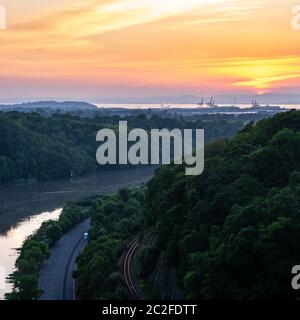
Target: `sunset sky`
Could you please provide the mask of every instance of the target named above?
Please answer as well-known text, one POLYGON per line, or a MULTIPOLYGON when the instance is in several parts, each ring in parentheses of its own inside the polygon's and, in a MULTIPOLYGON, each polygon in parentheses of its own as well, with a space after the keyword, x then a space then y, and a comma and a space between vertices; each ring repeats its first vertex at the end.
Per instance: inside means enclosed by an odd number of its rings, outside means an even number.
POLYGON ((278 92, 283 93, 300 93, 300 32, 291 28, 292 6, 298 3, 294 0, 101 0, 0 0, 0 4, 5 6, 7 13, 7 30, 0 30, 0 99, 12 100, 18 98, 30 99, 71 97, 75 99, 95 99, 103 97, 129 97, 190 94, 204 95, 278 92))

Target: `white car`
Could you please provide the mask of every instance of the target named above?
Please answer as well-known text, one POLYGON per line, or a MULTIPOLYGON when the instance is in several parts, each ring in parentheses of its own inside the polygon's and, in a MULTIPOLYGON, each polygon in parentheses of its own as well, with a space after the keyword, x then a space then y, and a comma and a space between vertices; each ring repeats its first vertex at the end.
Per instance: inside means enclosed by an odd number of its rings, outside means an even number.
POLYGON ((87 240, 88 238, 88 233, 84 233, 84 240, 87 240))

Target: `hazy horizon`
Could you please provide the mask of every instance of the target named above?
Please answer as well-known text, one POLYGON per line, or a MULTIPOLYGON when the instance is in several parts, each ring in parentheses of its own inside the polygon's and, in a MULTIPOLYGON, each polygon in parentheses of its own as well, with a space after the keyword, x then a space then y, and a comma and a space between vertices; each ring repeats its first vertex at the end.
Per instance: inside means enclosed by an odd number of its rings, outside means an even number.
MULTIPOLYGON (((63 102, 67 101, 84 102, 95 104, 152 104, 172 103, 173 104, 198 104, 203 98, 205 103, 209 101, 211 97, 209 96, 205 96, 186 94, 185 95, 173 96, 156 96, 134 97, 98 97, 81 98, 77 99, 73 97, 45 97, 35 98, 31 97, 25 98, 4 99, 0 97, 0 105, 11 104, 16 104, 37 102, 52 101, 63 102)), ((251 95, 235 95, 219 95, 213 96, 216 102, 220 104, 251 104, 252 100, 256 100, 260 103, 264 103, 268 104, 272 103, 281 104, 300 104, 300 94, 273 94, 251 95)))

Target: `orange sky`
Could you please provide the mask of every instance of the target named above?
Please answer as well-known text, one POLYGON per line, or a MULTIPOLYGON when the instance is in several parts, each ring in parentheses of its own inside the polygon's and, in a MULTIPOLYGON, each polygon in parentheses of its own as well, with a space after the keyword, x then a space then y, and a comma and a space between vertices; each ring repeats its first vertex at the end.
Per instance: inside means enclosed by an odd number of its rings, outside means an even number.
POLYGON ((89 99, 108 96, 112 97, 191 94, 206 95, 228 93, 300 92, 300 32, 291 28, 292 6, 297 4, 297 0, 119 0, 50 0, 0 0, 0 3, 6 7, 8 25, 6 30, 0 30, 0 99, 56 97, 69 97, 89 99))

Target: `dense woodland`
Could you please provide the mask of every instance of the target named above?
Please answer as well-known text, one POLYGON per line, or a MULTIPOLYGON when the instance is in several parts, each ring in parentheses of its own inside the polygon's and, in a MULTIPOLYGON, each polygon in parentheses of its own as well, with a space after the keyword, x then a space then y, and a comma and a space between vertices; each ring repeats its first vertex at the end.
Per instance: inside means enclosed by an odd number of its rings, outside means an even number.
POLYGON ((148 209, 147 224, 149 232, 152 236, 152 244, 145 249, 141 261, 141 276, 149 279, 160 256, 172 268, 176 270, 177 280, 184 299, 286 299, 295 298, 299 295, 291 286, 291 268, 300 263, 300 112, 291 111, 260 122, 255 125, 250 124, 231 140, 215 142, 207 146, 205 173, 197 177, 186 177, 182 168, 175 166, 166 166, 159 169, 148 185, 146 200, 148 209))
MULTIPOLYGON (((128 295, 120 267, 121 256, 129 242, 140 236, 141 243, 135 263, 135 273, 143 292, 144 297, 172 299, 180 292, 180 297, 186 299, 299 299, 299 294, 291 288, 291 268, 300 262, 300 111, 290 111, 256 123, 250 123, 233 138, 228 140, 220 139, 206 145, 205 170, 201 176, 185 176, 184 166, 172 165, 160 167, 145 188, 128 190, 124 188, 115 194, 103 196, 92 201, 86 214, 92 218, 89 243, 78 259, 78 268, 74 275, 77 281, 77 294, 80 299, 127 299, 128 295), (175 273, 176 286, 168 277, 175 273)), ((20 280, 23 268, 31 270, 23 251, 17 263, 20 272, 15 274, 15 279, 20 280)), ((34 238, 24 244, 25 248, 31 243, 34 238)), ((55 233, 58 238, 61 230, 57 229, 55 233)), ((43 237, 38 239, 47 243, 43 237)), ((41 264, 38 259, 37 268, 41 264)))
POLYGON ((121 193, 104 198, 94 206, 92 216, 92 240, 79 259, 79 267, 76 274, 79 284, 78 294, 82 299, 127 298, 123 280, 119 272, 118 262, 124 249, 124 244, 137 236, 141 236, 142 244, 137 257, 137 277, 145 289, 144 296, 155 298, 171 298, 175 297, 174 288, 169 284, 175 279, 165 279, 175 270, 177 286, 181 297, 185 299, 298 299, 297 292, 291 288, 291 268, 300 262, 300 112, 292 111, 255 124, 250 124, 231 140, 218 140, 206 146, 205 174, 195 177, 185 176, 183 167, 170 165, 161 167, 147 186, 144 196, 124 190, 121 193))
POLYGON ((213 116, 211 120, 186 121, 182 119, 161 118, 155 114, 150 118, 145 116, 144 114, 126 118, 121 118, 117 116, 107 116, 97 115, 91 118, 87 118, 66 114, 55 114, 46 118, 38 113, 0 112, 0 183, 12 182, 23 179, 31 179, 44 180, 66 178, 92 172, 103 167, 98 166, 96 162, 96 152, 98 145, 96 141, 96 133, 103 128, 116 128, 120 120, 128 120, 129 128, 142 128, 148 130, 155 128, 196 128, 205 129, 207 142, 217 138, 231 136, 243 127, 243 122, 239 120, 216 120, 213 116))

